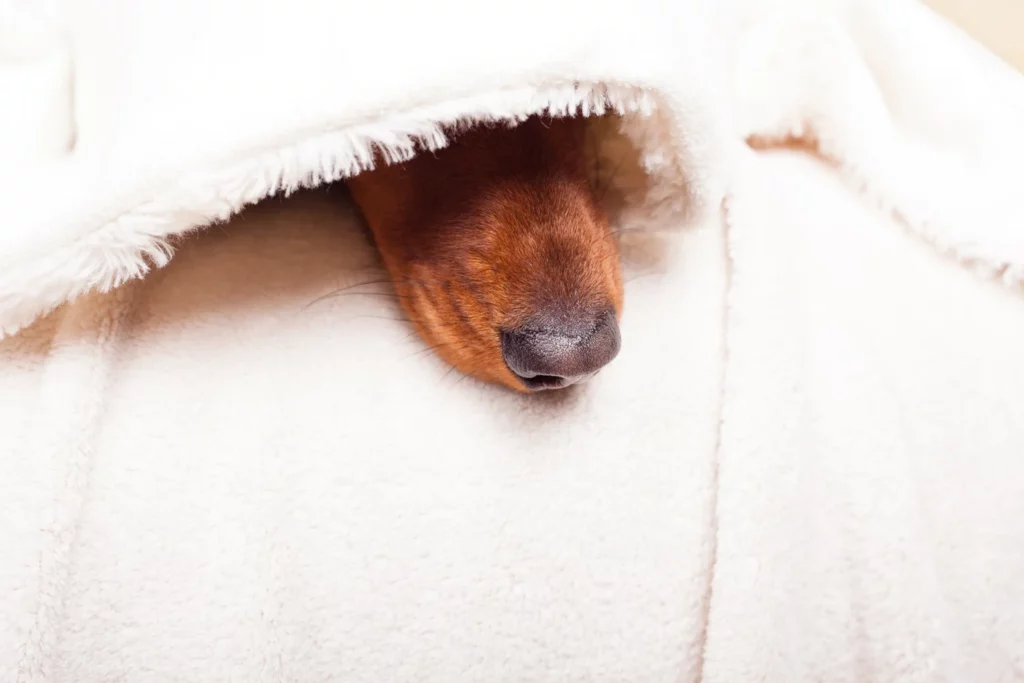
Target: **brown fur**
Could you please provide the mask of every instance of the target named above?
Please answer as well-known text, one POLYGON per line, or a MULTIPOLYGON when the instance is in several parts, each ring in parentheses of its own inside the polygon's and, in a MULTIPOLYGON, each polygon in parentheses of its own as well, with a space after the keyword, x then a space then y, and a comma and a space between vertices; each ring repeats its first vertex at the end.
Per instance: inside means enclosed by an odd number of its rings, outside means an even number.
POLYGON ((498 127, 477 128, 461 135, 448 147, 435 153, 423 152, 407 163, 381 167, 348 180, 348 185, 371 230, 404 309, 421 336, 442 358, 463 372, 522 391, 525 385, 504 365, 500 344, 500 331, 516 328, 542 307, 557 300, 584 307, 612 306, 620 315, 623 295, 618 247, 590 183, 582 119, 532 119, 514 128, 498 127))

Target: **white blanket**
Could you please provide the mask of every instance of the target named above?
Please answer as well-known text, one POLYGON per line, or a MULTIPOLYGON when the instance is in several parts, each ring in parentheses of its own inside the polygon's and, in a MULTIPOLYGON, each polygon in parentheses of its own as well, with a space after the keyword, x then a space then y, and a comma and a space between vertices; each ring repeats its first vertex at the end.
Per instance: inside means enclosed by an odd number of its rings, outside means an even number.
POLYGON ((605 2, 433 3, 205 0, 69 0, 58 32, 31 5, 7 2, 0 43, 0 393, 0 681, 14 681, 680 681, 1018 681, 1024 678, 1024 385, 1024 215, 1017 191, 1024 148, 1024 78, 909 1, 605 2), (395 158, 446 142, 442 124, 574 109, 623 113, 621 129, 597 128, 610 161, 634 145, 638 158, 614 175, 614 218, 624 232, 627 283, 622 353, 598 378, 577 390, 525 397, 457 377, 426 353, 385 296, 314 298, 345 285, 379 279, 379 263, 345 197, 323 188, 265 202, 186 240, 178 237, 279 191, 319 185, 365 168, 375 144, 395 158))

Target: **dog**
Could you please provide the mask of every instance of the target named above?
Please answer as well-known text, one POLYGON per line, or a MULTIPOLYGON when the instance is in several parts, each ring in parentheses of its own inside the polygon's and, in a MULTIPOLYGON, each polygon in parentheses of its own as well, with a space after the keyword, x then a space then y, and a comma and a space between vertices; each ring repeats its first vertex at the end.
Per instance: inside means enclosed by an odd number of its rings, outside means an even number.
POLYGON ((405 163, 381 164, 346 181, 352 197, 365 219, 404 310, 420 336, 442 359, 468 375, 524 392, 563 388, 588 379, 615 358, 621 347, 619 323, 623 302, 623 279, 617 242, 592 182, 586 148, 586 120, 578 117, 551 118, 534 116, 511 128, 506 124, 481 125, 457 135, 449 146, 435 152, 423 151, 405 163))

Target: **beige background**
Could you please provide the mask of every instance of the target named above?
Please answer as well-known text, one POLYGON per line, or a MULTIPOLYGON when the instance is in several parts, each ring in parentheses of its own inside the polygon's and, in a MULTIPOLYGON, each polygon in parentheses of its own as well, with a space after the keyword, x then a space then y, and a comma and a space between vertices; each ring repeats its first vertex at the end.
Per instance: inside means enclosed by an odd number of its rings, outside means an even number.
POLYGON ((925 3, 951 19, 1006 60, 1024 71, 1024 0, 925 0, 925 3))

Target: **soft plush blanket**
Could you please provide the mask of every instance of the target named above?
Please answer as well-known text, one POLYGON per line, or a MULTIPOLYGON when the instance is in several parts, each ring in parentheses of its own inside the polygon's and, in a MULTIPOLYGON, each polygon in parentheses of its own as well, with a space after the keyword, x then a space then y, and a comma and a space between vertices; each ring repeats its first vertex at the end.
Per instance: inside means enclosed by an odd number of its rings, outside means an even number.
POLYGON ((52 7, 8 0, 0 5, 0 559, 0 681, 363 681, 470 682, 1018 681, 1024 679, 1024 295, 1024 213, 1019 193, 1024 142, 1024 79, 920 6, 905 0, 455 2, 172 0, 72 0, 52 7), (380 279, 380 264, 341 188, 324 185, 367 168, 376 148, 393 160, 442 146, 453 123, 518 119, 538 111, 597 115, 593 130, 622 244, 627 281, 622 354, 597 378, 578 389, 527 397, 460 378, 427 353, 377 284, 312 303, 337 288, 380 279))

